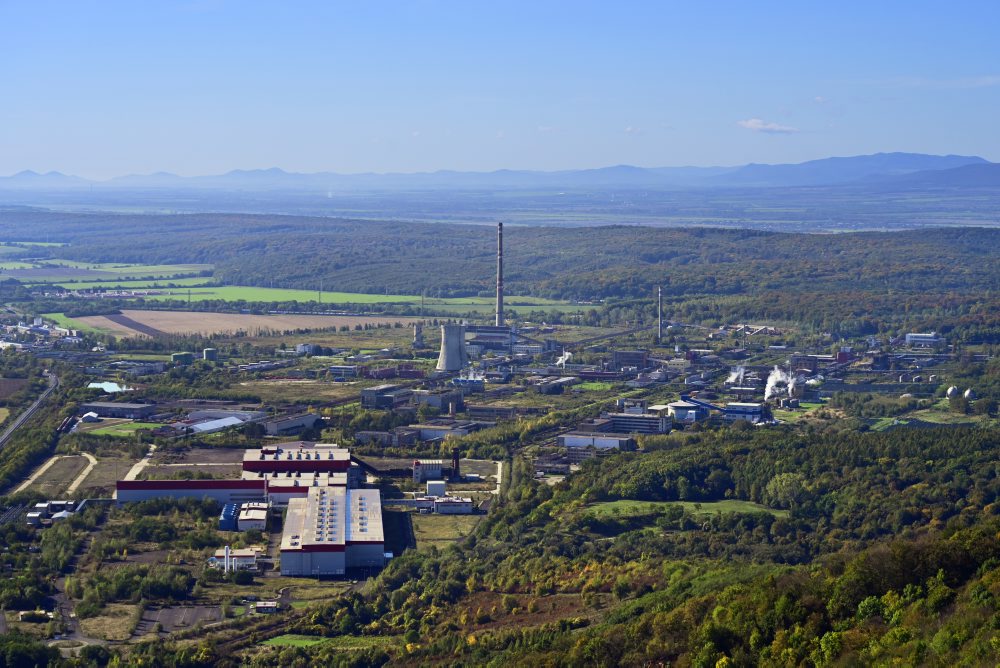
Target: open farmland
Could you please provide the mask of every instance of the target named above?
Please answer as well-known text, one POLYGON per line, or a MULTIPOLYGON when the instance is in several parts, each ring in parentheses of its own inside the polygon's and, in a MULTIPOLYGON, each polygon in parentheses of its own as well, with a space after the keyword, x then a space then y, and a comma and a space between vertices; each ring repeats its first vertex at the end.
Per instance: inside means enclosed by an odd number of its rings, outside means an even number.
POLYGON ((188 334, 195 333, 206 335, 245 332, 249 334, 292 332, 303 329, 327 329, 345 326, 353 328, 357 325, 393 324, 398 322, 405 324, 414 319, 405 317, 281 315, 265 315, 175 311, 154 311, 126 310, 121 314, 125 318, 117 318, 106 316, 90 316, 74 319, 87 327, 112 331, 124 336, 150 336, 150 329, 167 334, 188 334), (139 325, 130 324, 129 320, 139 325))
POLYGON ((88 263, 57 259, 29 263, 12 261, 0 264, 0 269, 6 277, 14 278, 27 283, 51 283, 77 281, 92 281, 160 278, 167 279, 172 277, 193 276, 212 271, 212 265, 203 264, 151 265, 112 263, 88 263))

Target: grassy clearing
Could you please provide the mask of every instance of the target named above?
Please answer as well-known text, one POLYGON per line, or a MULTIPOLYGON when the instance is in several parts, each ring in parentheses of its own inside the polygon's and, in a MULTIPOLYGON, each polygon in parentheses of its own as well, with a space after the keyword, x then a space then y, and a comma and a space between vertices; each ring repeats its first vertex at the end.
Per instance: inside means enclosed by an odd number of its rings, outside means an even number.
POLYGON ((86 432, 96 435, 102 435, 125 438, 131 438, 139 429, 146 429, 150 430, 163 426, 157 423, 135 422, 122 423, 112 424, 89 430, 86 432))
POLYGON ((88 465, 88 460, 82 456, 75 456, 71 457, 63 457, 57 460, 28 488, 32 491, 36 492, 49 498, 58 497, 83 470, 88 465))
POLYGON ((129 604, 108 603, 105 607, 102 615, 95 617, 80 620, 80 626, 83 632, 88 636, 111 641, 124 641, 130 638, 138 620, 138 606, 129 604))
POLYGON ((262 641, 262 645, 281 647, 308 647, 329 641, 330 639, 321 637, 309 636, 294 634, 286 634, 262 641))
POLYGON ((0 423, 3 423, 10 415, 10 409, 5 407, 0 407, 0 423))
POLYGON ((417 544, 417 549, 421 551, 429 550, 433 546, 443 549, 452 543, 470 534, 483 516, 477 515, 444 515, 432 514, 422 515, 418 513, 412 513, 413 529, 417 544))
POLYGON ((576 389, 587 391, 608 391, 612 389, 613 385, 612 383, 604 382, 584 382, 573 387, 576 389))
POLYGON ((594 504, 589 508, 589 512, 596 515, 625 516, 655 512, 659 512, 669 506, 680 506, 694 515, 712 515, 718 513, 751 513, 766 512, 778 517, 787 517, 788 511, 771 509, 756 503, 739 500, 729 500, 709 502, 692 502, 680 501, 674 502, 619 500, 594 504))

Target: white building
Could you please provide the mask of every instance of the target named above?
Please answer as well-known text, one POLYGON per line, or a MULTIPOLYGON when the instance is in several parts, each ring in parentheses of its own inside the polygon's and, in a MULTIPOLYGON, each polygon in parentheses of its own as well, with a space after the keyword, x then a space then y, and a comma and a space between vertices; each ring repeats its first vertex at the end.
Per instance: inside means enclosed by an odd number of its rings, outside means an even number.
POLYGON ((442 460, 415 460, 413 463, 413 481, 417 483, 425 482, 429 480, 438 480, 442 478, 443 466, 442 460))
POLYGON ((944 342, 944 339, 935 332, 927 333, 908 333, 905 337, 905 341, 906 345, 914 347, 934 347, 944 342))
POLYGON ((241 507, 237 525, 239 531, 246 531, 254 529, 262 531, 266 529, 268 510, 268 503, 245 503, 241 507))
POLYGON ((280 549, 280 571, 283 576, 305 576, 344 575, 350 568, 379 568, 384 565, 385 555, 380 493, 373 489, 348 489, 337 487, 310 487, 306 498, 293 498, 289 502, 280 549))
POLYGON ((559 446, 570 448, 583 448, 592 447, 599 450, 619 449, 625 451, 635 450, 635 440, 628 434, 601 432, 570 432, 559 436, 557 440, 559 446))
POLYGON ((431 497, 442 497, 446 496, 446 483, 442 480, 428 480, 426 483, 426 496, 431 497))
POLYGON ((434 512, 441 514, 471 514, 474 508, 471 498, 443 497, 434 500, 433 507, 434 512))
POLYGON ((213 557, 209 558, 209 565, 216 568, 221 568, 228 571, 241 570, 257 570, 257 562, 260 552, 257 548, 233 549, 228 549, 228 566, 227 563, 227 548, 221 548, 216 551, 213 557))

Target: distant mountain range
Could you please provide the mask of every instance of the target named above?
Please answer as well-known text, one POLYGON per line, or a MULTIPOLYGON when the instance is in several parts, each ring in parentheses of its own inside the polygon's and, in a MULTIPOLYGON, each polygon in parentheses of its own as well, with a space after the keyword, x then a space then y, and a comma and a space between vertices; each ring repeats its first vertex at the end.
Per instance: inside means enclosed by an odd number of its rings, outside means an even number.
POLYGON ((0 190, 62 191, 86 188, 99 192, 156 190, 293 191, 344 191, 563 188, 569 189, 638 188, 746 188, 855 185, 853 186, 948 188, 1000 186, 1000 165, 976 156, 942 156, 908 153, 880 153, 853 157, 834 157, 795 164, 751 164, 733 167, 671 167, 649 168, 622 165, 595 169, 546 172, 523 170, 500 170, 491 172, 373 173, 351 174, 323 173, 292 173, 276 168, 260 170, 234 170, 221 175, 185 177, 165 172, 123 176, 104 181, 93 181, 56 172, 42 174, 26 171, 0 179, 0 190))

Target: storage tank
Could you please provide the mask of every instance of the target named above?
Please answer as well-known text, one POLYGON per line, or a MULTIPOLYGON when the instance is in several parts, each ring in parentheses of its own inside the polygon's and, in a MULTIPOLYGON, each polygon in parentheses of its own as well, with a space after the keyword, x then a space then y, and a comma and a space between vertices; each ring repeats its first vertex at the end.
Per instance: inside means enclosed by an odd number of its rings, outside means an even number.
POLYGON ((959 393, 959 389, 955 386, 951 386, 947 389, 946 394, 947 398, 951 399, 952 398, 957 397, 959 393))
POLYGON ((208 361, 213 361, 213 362, 218 360, 218 353, 217 349, 213 348, 205 348, 203 351, 203 360, 208 361))
POLYGON ((190 352, 178 352, 171 355, 171 360, 174 364, 183 365, 188 365, 193 363, 194 358, 194 354, 190 352))
POLYGON ((441 326, 441 346, 436 370, 453 372, 461 370, 467 362, 467 355, 465 347, 465 333, 464 326, 457 324, 446 324, 441 326))

